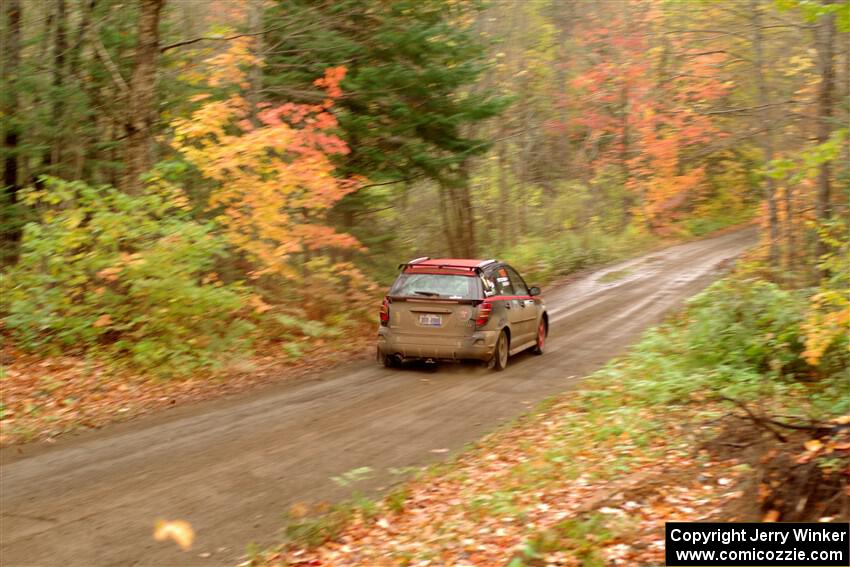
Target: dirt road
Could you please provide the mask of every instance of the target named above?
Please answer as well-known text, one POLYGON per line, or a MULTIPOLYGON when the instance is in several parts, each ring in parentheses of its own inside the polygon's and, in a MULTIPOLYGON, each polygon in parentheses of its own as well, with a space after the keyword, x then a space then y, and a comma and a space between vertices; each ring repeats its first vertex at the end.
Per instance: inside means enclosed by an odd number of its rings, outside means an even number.
POLYGON ((549 395, 568 390, 575 381, 619 353, 639 336, 640 332, 716 278, 728 261, 755 242, 755 230, 747 230, 673 247, 592 273, 545 295, 552 323, 545 356, 521 355, 512 359, 506 372, 496 373, 465 365, 394 370, 360 362, 297 382, 271 387, 235 398, 178 409, 69 439, 52 446, 37 445, 0 450, 0 563, 6 566, 25 565, 99 566, 104 565, 233 565, 250 541, 270 543, 282 524, 281 515, 292 503, 340 499, 353 490, 377 490, 399 480, 389 469, 425 464, 447 458, 445 450, 455 451, 549 395), (152 527, 157 518, 190 520, 197 532, 196 544, 190 552, 180 552, 173 544, 152 541, 152 527), (330 478, 360 467, 371 467, 372 478, 344 487, 330 478))

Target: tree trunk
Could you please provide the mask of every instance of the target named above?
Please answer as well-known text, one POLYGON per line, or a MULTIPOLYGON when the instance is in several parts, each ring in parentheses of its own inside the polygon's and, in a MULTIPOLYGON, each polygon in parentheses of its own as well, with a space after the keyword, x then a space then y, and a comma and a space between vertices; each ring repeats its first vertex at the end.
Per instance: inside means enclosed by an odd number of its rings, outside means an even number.
POLYGON ((512 225, 509 220, 509 211, 511 196, 509 174, 509 164, 507 158, 507 142, 503 142, 499 143, 498 158, 499 196, 499 225, 496 231, 496 237, 499 244, 500 251, 504 251, 512 242, 512 237, 510 228, 512 225))
MULTIPOLYGON (((850 32, 844 31, 839 36, 839 44, 844 45, 843 60, 843 73, 844 77, 843 100, 849 102, 844 105, 845 111, 843 124, 850 124, 850 32)), ((844 141, 843 178, 850 180, 850 136, 846 136, 844 141)), ((850 214, 847 201, 845 199, 842 205, 845 214, 850 214)))
MULTIPOLYGON (((831 123, 834 111, 835 69, 834 62, 835 40, 835 14, 831 13, 822 17, 816 30, 818 59, 821 81, 818 88, 817 103, 817 144, 825 143, 829 139, 832 129, 831 123)), ((818 223, 822 223, 831 217, 831 163, 827 161, 820 165, 817 185, 818 189, 815 209, 818 223)), ((819 238, 816 244, 816 259, 828 252, 828 246, 819 238)))
POLYGON ((786 220, 785 224, 786 252, 786 270, 788 274, 792 273, 796 265, 795 257, 796 249, 795 229, 794 222, 795 213, 793 200, 794 196, 793 186, 789 179, 786 178, 784 196, 786 220))
MULTIPOLYGON (((557 58, 555 68, 556 84, 561 88, 569 83, 568 71, 572 54, 569 44, 572 38, 574 24, 576 19, 575 12, 575 4, 572 0, 555 4, 556 10, 554 18, 557 29, 557 58)), ((571 156, 571 144, 569 136, 566 131, 569 122, 568 105, 562 101, 559 106, 559 120, 565 133, 557 138, 555 160, 561 167, 561 179, 569 179, 572 163, 571 156)))
POLYGON ((462 184, 458 187, 458 200, 461 222, 460 232, 463 236, 462 245, 462 251, 463 257, 470 258, 474 258, 477 252, 476 235, 476 226, 470 186, 470 176, 468 170, 468 164, 464 164, 462 167, 464 171, 462 184))
POLYGON ((127 112, 124 122, 126 141, 124 153, 124 170, 121 181, 122 189, 129 194, 140 194, 143 188, 140 176, 152 166, 152 154, 151 149, 154 123, 156 115, 155 101, 156 91, 156 63, 159 50, 159 25, 161 10, 165 0, 140 0, 140 7, 137 43, 135 51, 133 72, 128 97, 127 112))
MULTIPOLYGON (((255 55, 259 58, 264 59, 264 54, 263 37, 260 32, 263 30, 263 20, 264 4, 263 0, 250 0, 248 8, 248 27, 251 33, 255 34, 252 38, 254 43, 253 48, 255 55)), ((260 94, 262 89, 263 69, 260 65, 252 65, 248 72, 249 84, 250 85, 246 97, 250 105, 251 120, 256 126, 260 126, 257 117, 258 104, 260 103, 260 94)))
MULTIPOLYGON (((104 106, 102 100, 98 97, 99 89, 97 83, 84 76, 82 69, 83 55, 86 50, 85 46, 93 32, 92 20, 97 0, 88 0, 80 4, 81 15, 74 39, 73 47, 69 57, 67 77, 74 82, 75 86, 83 92, 88 103, 80 119, 99 125, 101 120, 98 116, 102 113, 95 110, 104 106)), ((102 139, 96 134, 76 137, 72 149, 74 153, 75 165, 72 179, 94 179, 97 160, 95 158, 96 151, 92 151, 93 144, 102 139)), ((95 132, 100 131, 99 127, 95 126, 95 132)))
POLYGON ((2 248, 0 248, 0 265, 14 264, 17 260, 18 250, 22 232, 18 215, 16 215, 19 188, 18 153, 19 142, 18 107, 19 103, 17 82, 20 62, 21 8, 19 0, 5 0, 5 12, 6 24, 2 51, 5 55, 2 65, 2 82, 4 86, 2 95, 2 107, 5 118, 3 139, 4 143, 2 208, 0 212, 0 235, 2 235, 2 248))
POLYGON ((462 180, 439 181, 440 192, 441 212, 451 255, 458 258, 474 258, 476 251, 474 213, 472 209, 470 189, 468 183, 468 177, 464 176, 462 180))
POLYGON ((70 54, 70 59, 68 71, 68 76, 77 78, 78 82, 81 82, 78 77, 80 66, 82 60, 83 46, 91 27, 94 10, 98 0, 88 0, 81 3, 81 14, 74 41, 73 49, 70 54))
MULTIPOLYGON (((762 148, 763 160, 766 165, 774 159, 774 134, 767 83, 765 77, 764 67, 765 63, 763 52, 763 38, 761 16, 761 0, 751 0, 750 4, 751 22, 753 29, 752 39, 754 52, 754 67, 758 97, 758 105, 761 109, 761 125, 764 131, 760 141, 762 148)), ((770 265, 775 268, 779 263, 779 225, 777 209, 775 180, 767 175, 764 179, 764 196, 768 206, 769 244, 768 260, 770 265)))
POLYGON ((63 157, 64 139, 64 107, 65 95, 62 91, 65 85, 65 62, 68 51, 67 28, 67 12, 65 0, 55 0, 56 10, 52 79, 51 106, 51 125, 53 129, 52 143, 45 158, 45 162, 48 166, 53 165, 53 174, 59 174, 63 157))

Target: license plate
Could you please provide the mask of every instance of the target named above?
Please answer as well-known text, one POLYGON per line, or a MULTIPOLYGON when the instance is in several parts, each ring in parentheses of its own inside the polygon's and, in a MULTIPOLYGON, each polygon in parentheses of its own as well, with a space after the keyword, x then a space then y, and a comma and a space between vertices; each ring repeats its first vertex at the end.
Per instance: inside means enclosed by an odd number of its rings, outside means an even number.
POLYGON ((437 327, 441 327, 442 323, 442 318, 440 315, 432 314, 420 314, 419 319, 420 325, 424 326, 437 327))

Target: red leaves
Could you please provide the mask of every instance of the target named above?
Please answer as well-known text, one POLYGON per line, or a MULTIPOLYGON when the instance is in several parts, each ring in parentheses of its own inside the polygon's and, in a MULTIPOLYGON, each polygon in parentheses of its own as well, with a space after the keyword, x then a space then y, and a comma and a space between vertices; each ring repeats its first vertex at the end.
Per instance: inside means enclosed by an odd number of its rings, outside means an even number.
POLYGON ((570 129, 576 142, 583 141, 591 158, 591 167, 598 170, 612 165, 622 168, 628 177, 628 188, 640 199, 635 213, 655 228, 663 228, 675 217, 674 211, 697 196, 705 181, 705 176, 700 164, 684 160, 685 153, 694 153, 693 145, 705 143, 721 135, 712 120, 700 113, 707 104, 727 94, 729 87, 719 75, 725 53, 697 54, 680 35, 658 32, 665 27, 667 14, 657 6, 625 2, 620 4, 600 5, 579 17, 572 32, 582 57, 572 64, 578 73, 569 80, 570 96, 564 98, 564 105, 572 111, 572 118, 562 127, 570 129))

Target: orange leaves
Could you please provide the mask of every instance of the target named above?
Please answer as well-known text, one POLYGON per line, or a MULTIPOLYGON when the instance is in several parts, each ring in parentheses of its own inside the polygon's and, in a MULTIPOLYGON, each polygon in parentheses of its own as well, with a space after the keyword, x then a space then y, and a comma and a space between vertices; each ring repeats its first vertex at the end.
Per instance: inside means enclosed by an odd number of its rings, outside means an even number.
POLYGON ((256 295, 252 295, 249 299, 249 303, 253 308, 256 313, 261 314, 272 309, 272 307, 263 301, 262 298, 256 295))
MULTIPOLYGON (((315 85, 325 89, 330 99, 338 98, 342 95, 342 91, 339 85, 345 76, 346 72, 346 68, 343 65, 326 69, 324 77, 314 81, 315 85)), ((326 102, 326 104, 331 105, 326 102)))
POLYGON ((707 177, 700 163, 685 157, 694 154, 694 145, 703 144, 720 135, 713 121, 703 114, 705 106, 730 91, 718 72, 726 55, 697 53, 689 42, 676 34, 658 34, 669 16, 655 5, 621 2, 612 11, 602 7, 590 11, 577 22, 573 31, 575 40, 585 53, 585 67, 568 82, 575 93, 565 105, 573 109, 571 127, 581 132, 587 147, 592 147, 591 167, 598 169, 613 165, 624 172, 628 188, 637 198, 636 214, 654 229, 662 228, 675 219, 676 212, 698 197, 707 177))
POLYGON ((113 282, 118 279, 118 275, 122 271, 122 267, 110 267, 100 270, 97 274, 97 276, 109 282, 113 282))
MULTIPOLYGON (((319 105, 288 103, 276 106, 262 103, 253 108, 239 93, 222 100, 196 97, 202 104, 189 118, 175 120, 172 125, 175 133, 173 146, 207 178, 217 183, 209 198, 209 208, 224 211, 217 218, 224 228, 231 243, 245 252, 260 266, 255 275, 271 273, 286 277, 295 275, 286 262, 291 255, 309 250, 360 247, 351 235, 337 233, 323 223, 327 211, 344 196, 357 188, 356 181, 336 178, 331 156, 348 153, 348 146, 332 132, 337 125, 335 117, 329 112, 334 100, 342 94, 339 84, 346 74, 344 66, 326 69, 324 76, 314 83, 325 90, 327 98, 319 105)), ((236 42, 227 52, 207 60, 211 69, 210 86, 219 86, 226 81, 238 84, 244 77, 243 68, 261 63, 252 55, 250 41, 236 42)))

